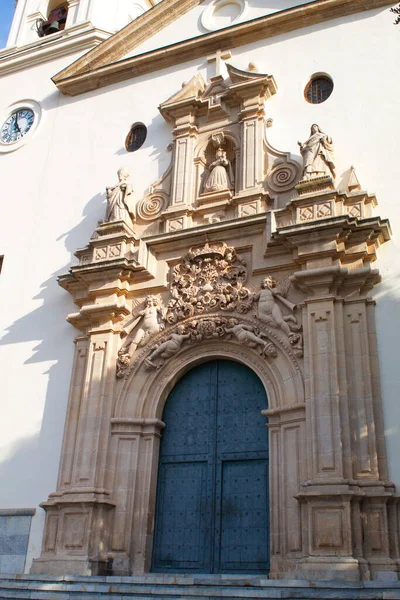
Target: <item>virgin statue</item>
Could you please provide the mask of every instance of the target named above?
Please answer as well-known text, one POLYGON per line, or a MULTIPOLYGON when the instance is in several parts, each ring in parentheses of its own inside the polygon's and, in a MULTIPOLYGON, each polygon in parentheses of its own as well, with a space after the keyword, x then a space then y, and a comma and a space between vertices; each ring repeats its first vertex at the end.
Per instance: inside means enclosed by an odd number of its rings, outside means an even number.
POLYGON ((320 127, 316 124, 312 124, 310 136, 305 143, 298 142, 303 160, 303 179, 310 179, 314 177, 318 177, 330 175, 334 178, 335 174, 334 153, 331 138, 321 131, 320 127))
POLYGON ((127 182, 129 175, 128 168, 124 167, 118 170, 118 177, 119 181, 118 184, 113 187, 107 187, 106 190, 107 202, 106 221, 108 222, 121 220, 130 223, 131 221, 131 213, 129 209, 129 198, 133 193, 133 186, 127 182))
POLYGON ((226 153, 220 146, 216 152, 216 160, 209 165, 209 174, 204 186, 204 192, 206 193, 224 190, 228 190, 233 188, 233 175, 231 163, 226 157, 226 153))

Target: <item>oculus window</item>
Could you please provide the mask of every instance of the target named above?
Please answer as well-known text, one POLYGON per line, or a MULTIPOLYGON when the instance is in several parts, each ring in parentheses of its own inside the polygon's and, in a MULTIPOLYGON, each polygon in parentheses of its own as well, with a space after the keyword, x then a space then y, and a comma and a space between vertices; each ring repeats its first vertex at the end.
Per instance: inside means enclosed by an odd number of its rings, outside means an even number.
POLYGON ((308 102, 314 104, 319 104, 325 102, 329 98, 332 93, 334 85, 332 79, 325 75, 318 75, 311 78, 305 89, 305 97, 308 102))
POLYGON ((139 149, 144 143, 146 139, 147 135, 147 130, 146 126, 142 123, 135 123, 131 128, 126 138, 125 147, 128 152, 133 152, 139 149))

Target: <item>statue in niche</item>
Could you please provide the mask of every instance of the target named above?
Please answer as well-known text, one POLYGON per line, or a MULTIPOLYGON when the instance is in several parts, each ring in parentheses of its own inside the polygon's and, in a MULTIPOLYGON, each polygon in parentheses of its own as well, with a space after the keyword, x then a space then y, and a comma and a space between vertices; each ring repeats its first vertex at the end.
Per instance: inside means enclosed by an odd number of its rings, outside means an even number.
POLYGON ((264 279, 261 285, 261 291, 254 295, 253 300, 258 302, 258 317, 261 321, 274 328, 280 328, 290 338, 293 334, 292 329, 299 330, 300 328, 296 318, 293 314, 287 316, 283 316, 280 306, 278 302, 282 303, 292 311, 296 306, 284 297, 287 293, 290 282, 288 280, 287 290, 277 290, 277 283, 270 275, 264 279), (288 322, 293 323, 292 328, 289 326, 288 322))
POLYGON ((311 128, 310 136, 304 143, 298 142, 303 160, 303 180, 307 180, 316 177, 331 176, 335 179, 335 163, 333 147, 331 138, 323 132, 317 124, 313 124, 311 128))
POLYGON ((146 299, 146 306, 143 310, 139 312, 137 317, 130 326, 125 329, 121 336, 129 336, 132 331, 139 325, 129 346, 125 346, 120 350, 119 354, 132 356, 139 345, 144 345, 149 337, 158 333, 164 328, 163 321, 163 311, 156 297, 152 296, 148 296, 146 299))
POLYGON ((231 164, 227 157, 226 153, 222 147, 218 147, 216 151, 215 161, 212 162, 209 167, 209 174, 204 185, 204 193, 208 193, 213 192, 233 189, 234 178, 231 164))
POLYGON ((181 348, 184 341, 191 338, 191 333, 185 333, 185 327, 182 325, 178 325, 175 333, 172 333, 169 338, 154 349, 144 362, 148 369, 156 369, 157 365, 152 361, 160 357, 162 361, 159 366, 163 365, 166 359, 168 359, 175 355, 181 348))
POLYGON ((132 217, 129 205, 133 192, 133 185, 127 181, 130 175, 129 170, 125 166, 118 170, 118 184, 113 187, 106 187, 107 207, 105 222, 109 222, 122 220, 128 223, 132 223, 132 217))

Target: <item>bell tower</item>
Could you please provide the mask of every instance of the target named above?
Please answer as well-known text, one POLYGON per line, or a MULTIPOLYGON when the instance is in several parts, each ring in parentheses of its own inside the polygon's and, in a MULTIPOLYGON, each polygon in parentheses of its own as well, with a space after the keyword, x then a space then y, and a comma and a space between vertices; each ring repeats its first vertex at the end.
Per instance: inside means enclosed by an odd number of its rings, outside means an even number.
POLYGON ((103 0, 17 0, 16 9, 6 48, 20 47, 37 42, 39 43, 51 36, 53 41, 60 40, 60 44, 78 29, 97 29, 110 34, 120 29, 155 5, 159 0, 103 0))

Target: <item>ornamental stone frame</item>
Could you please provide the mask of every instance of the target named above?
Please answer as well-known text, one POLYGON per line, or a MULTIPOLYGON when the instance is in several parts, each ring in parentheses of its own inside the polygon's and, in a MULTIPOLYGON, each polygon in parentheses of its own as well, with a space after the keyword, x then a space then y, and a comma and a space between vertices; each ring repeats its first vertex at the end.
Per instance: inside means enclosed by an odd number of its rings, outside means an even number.
POLYGON ((222 85, 208 87, 196 78, 159 109, 170 119, 177 114, 184 122, 184 131, 173 129, 176 137, 173 163, 164 181, 161 222, 177 216, 176 187, 180 156, 176 149, 181 135, 187 142, 184 160, 192 179, 185 180, 186 191, 179 202, 186 224, 181 230, 146 231, 139 212, 135 224, 118 221, 100 223, 86 248, 77 251, 79 263, 58 281, 71 293, 79 310, 67 317, 81 332, 77 340, 57 490, 41 505, 47 512, 42 554, 33 564, 32 573, 99 574, 112 562, 114 575, 144 574, 150 570, 154 521, 159 444, 163 428, 162 415, 167 396, 180 377, 192 367, 207 360, 224 358, 243 363, 256 372, 265 387, 269 403, 263 412, 269 428, 270 465, 271 578, 360 580, 398 577, 400 558, 398 537, 400 505, 394 486, 388 479, 380 389, 373 302, 367 294, 381 279, 372 266, 379 245, 391 237, 389 223, 371 213, 377 199, 359 188, 338 192, 330 176, 298 181, 302 168, 290 155, 273 150, 264 142, 264 101, 276 87, 271 77, 231 69, 232 85, 223 84, 228 106, 207 100, 213 89, 218 96, 222 85), (197 216, 189 199, 196 201, 194 176, 195 142, 187 139, 187 107, 194 115, 200 106, 200 122, 190 124, 190 134, 204 144, 206 130, 222 139, 223 127, 217 118, 235 120, 234 108, 251 123, 257 114, 255 155, 246 144, 246 128, 242 127, 236 170, 243 174, 243 161, 252 160, 258 173, 248 190, 241 189, 232 205, 230 199, 217 200, 231 216, 226 220, 205 221, 197 216), (285 173, 283 189, 272 178, 283 163, 285 173), (237 207, 250 205, 256 197, 254 214, 243 214, 237 207), (244 116, 243 97, 248 109, 244 116))

